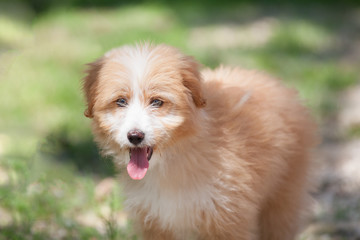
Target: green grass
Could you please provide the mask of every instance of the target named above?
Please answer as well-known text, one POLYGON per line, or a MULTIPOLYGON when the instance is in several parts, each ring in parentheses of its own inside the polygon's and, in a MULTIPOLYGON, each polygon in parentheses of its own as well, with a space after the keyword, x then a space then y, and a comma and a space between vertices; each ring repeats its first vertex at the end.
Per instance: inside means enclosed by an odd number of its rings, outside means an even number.
POLYGON ((0 239, 135 239, 130 223, 121 226, 117 226, 116 215, 122 211, 122 193, 118 188, 101 200, 96 199, 94 191, 99 181, 107 177, 114 177, 115 172, 110 160, 101 158, 92 139, 89 122, 83 115, 85 105, 82 97, 80 80, 83 76, 84 64, 93 61, 111 48, 146 40, 174 45, 199 59, 204 65, 214 67, 222 63, 260 69, 285 80, 286 84, 298 88, 302 97, 320 121, 337 109, 336 97, 339 92, 355 83, 358 71, 354 65, 340 65, 331 53, 336 46, 341 25, 327 24, 336 20, 335 9, 328 9, 330 15, 324 23, 311 17, 285 16, 256 5, 243 5, 220 8, 196 9, 185 6, 174 9, 167 5, 151 4, 102 9, 53 9, 40 15, 24 14, 26 7, 18 8, 0 16, 0 119, 0 166, 8 179, 0 183, 0 210, 5 209, 10 219, 8 223, 0 225, 0 239), (228 47, 220 41, 219 45, 213 33, 226 26, 234 26, 233 31, 241 38, 243 29, 247 29, 254 21, 270 19, 271 36, 261 44, 253 47, 251 38, 247 42, 234 40, 228 47), (76 217, 92 212, 105 225, 103 232, 82 223, 76 217), (105 217, 101 214, 103 208, 110 208, 110 213, 105 217))
POLYGON ((347 137, 352 138, 359 138, 360 136, 360 125, 353 125, 355 126, 351 126, 348 130, 346 134, 347 134, 347 137))

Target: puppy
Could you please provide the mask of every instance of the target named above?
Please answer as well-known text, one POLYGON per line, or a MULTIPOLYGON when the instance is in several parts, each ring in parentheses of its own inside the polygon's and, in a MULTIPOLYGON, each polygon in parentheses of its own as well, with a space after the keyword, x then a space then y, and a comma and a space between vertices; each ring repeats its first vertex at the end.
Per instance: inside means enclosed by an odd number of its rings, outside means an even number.
POLYGON ((128 171, 121 175, 126 197, 125 206, 144 239, 180 239, 289 240, 294 238, 301 224, 309 198, 308 172, 310 167, 309 154, 315 142, 314 137, 315 127, 307 111, 300 103, 296 92, 285 87, 278 81, 258 72, 238 68, 220 67, 215 70, 206 69, 199 73, 199 64, 191 57, 184 55, 175 48, 165 45, 142 44, 135 46, 124 46, 110 51, 90 65, 83 83, 83 88, 87 103, 86 116, 92 119, 92 127, 95 139, 106 155, 112 155, 117 166, 128 171))

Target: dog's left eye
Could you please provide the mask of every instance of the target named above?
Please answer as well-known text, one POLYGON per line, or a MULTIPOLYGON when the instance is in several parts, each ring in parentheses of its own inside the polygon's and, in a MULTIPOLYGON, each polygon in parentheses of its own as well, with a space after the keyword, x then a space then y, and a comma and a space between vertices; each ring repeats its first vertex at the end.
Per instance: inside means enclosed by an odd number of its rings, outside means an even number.
POLYGON ((161 107, 163 105, 163 101, 162 101, 158 99, 155 99, 151 101, 150 104, 151 106, 156 107, 161 107))

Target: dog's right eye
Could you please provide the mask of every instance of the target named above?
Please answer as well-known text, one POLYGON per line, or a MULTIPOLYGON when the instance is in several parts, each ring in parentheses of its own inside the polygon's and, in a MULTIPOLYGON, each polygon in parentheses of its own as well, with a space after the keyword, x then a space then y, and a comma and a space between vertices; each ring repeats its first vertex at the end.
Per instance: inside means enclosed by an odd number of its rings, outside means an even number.
POLYGON ((126 99, 125 98, 121 98, 117 100, 116 103, 119 107, 126 107, 128 104, 126 99))

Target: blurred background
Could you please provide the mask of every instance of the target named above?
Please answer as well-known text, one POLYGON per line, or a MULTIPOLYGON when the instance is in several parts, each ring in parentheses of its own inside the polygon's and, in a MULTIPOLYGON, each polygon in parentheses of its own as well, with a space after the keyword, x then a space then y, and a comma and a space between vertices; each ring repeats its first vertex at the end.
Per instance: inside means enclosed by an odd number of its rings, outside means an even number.
POLYGON ((0 239, 136 239, 131 224, 123 211, 121 190, 116 183, 116 173, 110 160, 101 158, 91 136, 89 122, 83 115, 85 107, 81 90, 81 80, 85 64, 93 61, 111 48, 146 40, 154 42, 171 44, 194 56, 206 66, 215 67, 220 64, 237 65, 267 72, 284 80, 287 85, 297 88, 306 105, 310 107, 319 125, 322 142, 314 153, 316 162, 315 172, 318 189, 312 193, 315 199, 311 216, 299 239, 360 239, 360 15, 360 2, 355 0, 341 1, 294 1, 276 0, 271 2, 246 0, 241 1, 187 0, 177 2, 168 0, 148 1, 144 0, 126 1, 104 0, 17 0, 8 1, 0 0, 0 239))

